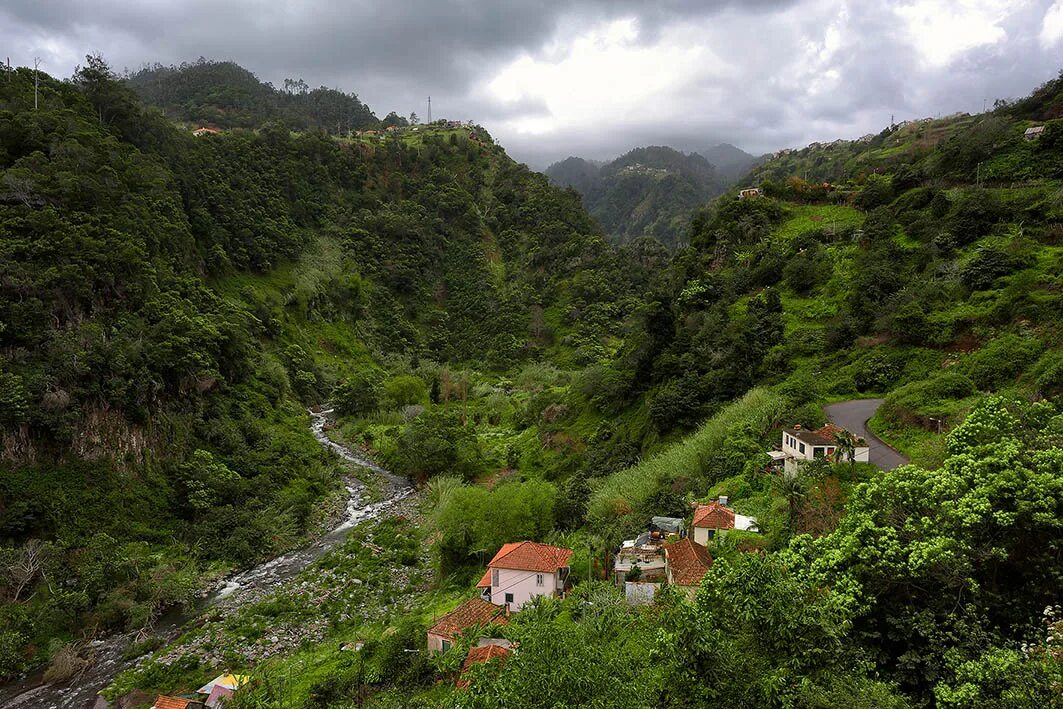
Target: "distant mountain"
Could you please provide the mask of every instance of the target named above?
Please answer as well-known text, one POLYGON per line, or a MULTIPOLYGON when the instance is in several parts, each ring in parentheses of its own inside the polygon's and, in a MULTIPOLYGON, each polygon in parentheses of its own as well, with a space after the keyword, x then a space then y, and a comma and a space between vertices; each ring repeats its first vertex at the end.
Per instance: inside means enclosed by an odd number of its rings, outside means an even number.
POLYGON ((160 107, 170 118, 222 128, 252 128, 270 120, 282 120, 295 129, 320 128, 332 133, 378 126, 380 122, 370 109, 354 95, 323 87, 312 89, 302 80, 286 79, 283 91, 261 81, 251 72, 233 62, 210 61, 202 58, 196 62, 167 66, 157 63, 128 74, 125 81, 145 102, 160 107))
POLYGON ((733 183, 744 176, 760 159, 728 143, 721 143, 698 152, 715 167, 719 178, 729 183, 733 183))
POLYGON ((729 183, 721 179, 713 165, 698 153, 686 154, 665 146, 652 146, 635 149, 617 159, 599 166, 578 157, 570 157, 547 168, 545 173, 554 184, 573 188, 582 194, 585 207, 615 240, 623 242, 644 236, 654 237, 667 246, 674 247, 682 240, 691 212, 725 190, 729 183))

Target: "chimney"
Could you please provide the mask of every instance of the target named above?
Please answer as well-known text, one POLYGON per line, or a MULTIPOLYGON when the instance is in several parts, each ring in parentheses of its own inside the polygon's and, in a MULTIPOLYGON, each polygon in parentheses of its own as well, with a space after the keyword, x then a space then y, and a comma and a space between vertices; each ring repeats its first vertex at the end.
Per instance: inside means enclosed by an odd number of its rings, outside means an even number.
POLYGON ((724 495, 720 495, 722 496, 719 496, 719 504, 724 507, 728 506, 728 502, 729 502, 728 496, 724 495))
POLYGON ((802 427, 801 424, 795 424, 793 427, 794 430, 801 430, 802 427))

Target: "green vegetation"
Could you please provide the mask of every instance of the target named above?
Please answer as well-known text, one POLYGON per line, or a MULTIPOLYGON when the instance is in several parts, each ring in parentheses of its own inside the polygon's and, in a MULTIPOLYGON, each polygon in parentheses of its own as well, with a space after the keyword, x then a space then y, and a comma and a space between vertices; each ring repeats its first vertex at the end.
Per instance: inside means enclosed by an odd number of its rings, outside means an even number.
POLYGON ((232 62, 200 60, 178 66, 164 66, 157 63, 127 74, 125 80, 145 102, 158 106, 174 119, 217 128, 256 128, 268 121, 281 121, 295 130, 320 130, 343 135, 349 131, 391 125, 406 125, 406 119, 391 114, 381 121, 354 95, 323 87, 312 89, 301 79, 285 79, 282 90, 260 81, 252 73, 232 62))
MULTIPOLYGON (((1063 364, 1058 316, 1063 307, 1057 83, 993 114, 899 127, 863 143, 823 146, 769 160, 754 172, 766 196, 740 200, 728 194, 690 216, 685 247, 672 255, 648 238, 610 247, 575 195, 514 163, 477 128, 373 140, 328 135, 321 121, 260 114, 255 100, 212 95, 233 66, 208 64, 158 75, 177 82, 154 100, 167 108, 187 89, 194 107, 229 106, 247 128, 196 139, 141 102, 98 58, 91 58, 69 83, 43 78, 40 110, 32 110, 32 72, 0 72, 0 676, 11 677, 51 657, 58 677, 87 627, 140 629, 226 571, 279 553, 317 533, 338 503, 344 469, 311 438, 305 407, 332 401, 340 420, 331 434, 423 484, 420 509, 355 531, 346 544, 278 593, 209 617, 116 682, 107 692, 189 690, 224 667, 250 670, 257 678, 233 706, 423 705, 1052 706, 1063 678, 1058 642, 1063 543, 1063 364), (570 597, 529 608, 498 632, 521 644, 509 663, 475 669, 469 690, 451 687, 472 637, 431 659, 423 652, 426 625, 468 595, 486 560, 504 543, 525 537, 568 546, 579 583, 570 597), (655 514, 686 516, 691 501, 726 494, 763 532, 714 537, 712 570, 694 599, 666 590, 652 606, 630 609, 603 580, 612 549, 655 514), (862 465, 811 463, 793 477, 772 473, 765 454, 783 424, 822 425, 822 402, 869 395, 887 399, 872 425, 916 463, 886 474, 862 465), (1032 119, 1053 118, 1038 141, 1022 141, 1022 128, 1032 119)), ((618 180, 670 180, 639 152, 617 167, 618 180)), ((246 78, 235 77, 232 96, 253 95, 246 78)))
POLYGON ((726 183, 707 160, 697 153, 685 154, 668 147, 651 146, 635 149, 604 165, 593 164, 579 158, 570 158, 550 166, 545 172, 554 184, 564 187, 571 187, 581 194, 587 211, 601 223, 605 231, 619 243, 650 236, 671 250, 683 244, 689 213, 725 190, 726 183))

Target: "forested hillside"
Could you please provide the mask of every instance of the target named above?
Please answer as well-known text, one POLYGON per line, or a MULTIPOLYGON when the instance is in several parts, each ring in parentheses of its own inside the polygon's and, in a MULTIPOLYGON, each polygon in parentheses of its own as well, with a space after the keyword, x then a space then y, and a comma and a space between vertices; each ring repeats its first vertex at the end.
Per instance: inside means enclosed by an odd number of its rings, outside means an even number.
POLYGON ((635 149, 617 159, 599 166, 578 158, 570 158, 550 166, 545 172, 554 184, 573 188, 581 194, 587 211, 600 222, 607 234, 620 243, 643 237, 655 238, 667 247, 674 248, 683 243, 686 225, 692 212, 728 187, 726 183, 707 160, 696 153, 685 154, 668 147, 652 146, 635 149))
MULTIPOLYGON (((150 65, 128 74, 124 79, 147 104, 161 107, 170 118, 220 128, 254 128, 269 120, 279 120, 296 130, 317 129, 336 134, 378 126, 382 123, 355 95, 324 87, 312 88, 302 79, 286 79, 282 88, 261 82, 253 73, 232 62, 200 60, 175 66, 150 65)), ((405 123, 406 119, 390 114, 383 125, 405 123)))
POLYGON ((225 669, 254 676, 230 706, 1040 707, 1060 705, 1063 565, 1063 169, 1059 81, 989 114, 892 129, 865 143, 819 146, 769 159, 748 178, 764 196, 723 195, 707 161, 660 148, 636 150, 602 170, 611 195, 639 194, 637 210, 612 202, 614 223, 581 207, 580 196, 515 163, 478 127, 350 139, 248 113, 255 127, 193 138, 92 58, 69 82, 44 77, 36 111, 31 70, 0 71, 0 594, 0 676, 9 677, 50 658, 55 669, 86 629, 138 629, 231 568, 273 555, 315 534, 338 499, 342 471, 309 435, 305 406, 330 402, 339 418, 332 435, 419 483, 417 510, 356 527, 347 542, 282 591, 229 613, 197 619, 178 640, 122 674, 104 694, 111 700, 192 691, 225 669), (519 645, 509 661, 476 667, 455 687, 475 633, 430 656, 425 629, 477 590, 486 563, 505 543, 530 538, 573 550, 568 597, 537 601, 492 630, 519 645), (722 496, 760 527, 710 538, 711 569, 692 598, 665 587, 654 604, 631 607, 610 579, 613 552, 658 514, 689 518, 691 502, 722 496), (895 471, 821 458, 791 476, 771 471, 766 454, 784 426, 824 424, 823 403, 873 395, 886 399, 870 426, 913 460, 895 471), (276 636, 309 626, 318 634, 274 653, 276 636), (608 244, 592 214, 611 235, 628 228, 623 245, 608 244))
POLYGON ((143 105, 98 59, 92 59, 68 82, 41 77, 39 110, 33 110, 33 73, 22 69, 0 73, 0 421, 3 427, 0 485, 0 536, 5 544, 0 674, 8 676, 54 651, 49 639, 70 637, 81 628, 140 628, 170 604, 186 602, 204 579, 291 546, 315 530, 340 488, 336 467, 307 432, 304 406, 325 401, 336 386, 385 358, 398 370, 424 358, 508 368, 554 346, 562 336, 592 343, 610 337, 625 313, 614 305, 633 285, 576 201, 483 141, 426 136, 417 150, 396 140, 371 146, 265 123, 260 130, 196 138, 143 105))
MULTIPOLYGON (((809 166, 780 155, 757 170, 765 197, 740 200, 731 192, 697 213, 688 227, 690 246, 657 270, 616 345, 505 377, 471 372, 467 394, 430 407, 468 415, 479 433, 461 448, 484 455, 452 478, 449 463, 428 469, 423 532, 440 582, 422 607, 393 621, 394 636, 356 622, 340 625, 333 640, 367 638, 366 669, 331 641, 262 668, 264 679, 247 702, 276 700, 292 667, 320 667, 296 684, 309 705, 372 692, 377 706, 698 706, 1035 707, 1060 705, 1059 590, 1063 585, 1063 360, 1059 324, 1063 306, 1060 173, 1054 120, 1037 142, 1022 139, 1028 124, 1019 104, 992 114, 954 120, 944 141, 870 146, 848 166, 831 152, 852 147, 811 148, 809 166), (528 537, 571 548, 578 583, 568 598, 525 609, 496 633, 520 644, 508 662, 474 670, 468 690, 436 682, 453 678, 475 634, 441 655, 408 664, 400 651, 420 652, 426 626, 472 591, 487 558, 506 540, 528 537), (686 515, 691 500, 728 496, 738 513, 756 516, 761 532, 709 541, 713 564, 692 603, 665 591, 652 606, 631 609, 606 578, 612 552, 656 515, 686 515), (825 401, 877 395, 887 399, 871 425, 914 462, 887 474, 860 463, 811 465, 794 478, 769 472, 765 451, 778 442, 780 425, 820 426, 825 401), (838 168, 827 185, 810 168, 819 157, 838 168), (809 168, 808 182, 790 171, 809 168)), ((431 439, 426 423, 397 427, 363 411, 343 419, 346 436, 374 441, 386 459, 403 461, 405 449, 431 439)))

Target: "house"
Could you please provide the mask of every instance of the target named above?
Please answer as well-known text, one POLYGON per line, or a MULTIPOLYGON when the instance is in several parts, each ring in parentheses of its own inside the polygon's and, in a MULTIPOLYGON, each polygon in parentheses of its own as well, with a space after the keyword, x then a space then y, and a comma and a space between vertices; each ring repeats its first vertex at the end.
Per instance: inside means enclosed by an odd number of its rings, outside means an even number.
POLYGON ((206 127, 201 127, 192 131, 193 136, 198 137, 202 137, 202 136, 219 134, 222 132, 217 129, 206 127))
POLYGON ((203 709, 204 705, 202 701, 180 697, 174 697, 163 695, 159 695, 152 706, 152 709, 203 709))
POLYGON ((653 516, 647 530, 634 539, 624 541, 614 558, 614 582, 618 585, 625 583, 628 575, 636 566, 640 570, 639 579, 640 583, 664 581, 665 567, 662 548, 667 541, 679 539, 686 536, 684 520, 671 517, 653 516))
POLYGON ((1024 139, 1028 141, 1036 140, 1041 137, 1045 130, 1045 125, 1027 128, 1024 134, 1024 139))
MULTIPOLYGON (((839 448, 845 448, 841 443, 847 436, 854 445, 851 457, 854 462, 868 462, 870 449, 865 441, 834 424, 829 423, 814 431, 802 428, 799 424, 783 430, 781 452, 784 469, 787 474, 794 474, 803 462, 825 457, 837 461, 850 461, 850 455, 839 453, 839 448)), ((779 460, 778 452, 771 452, 773 460, 779 460)))
POLYGON ((640 571, 638 582, 659 582, 664 580, 665 572, 665 563, 663 555, 663 545, 666 537, 659 536, 654 538, 650 532, 644 532, 635 539, 623 541, 620 548, 614 557, 614 582, 618 585, 624 584, 627 580, 628 575, 636 566, 640 571))
POLYGON ((689 597, 693 596, 713 562, 712 556, 706 547, 689 538, 666 545, 664 549, 667 565, 667 582, 683 591, 689 597))
POLYGON ((753 198, 761 196, 761 190, 758 188, 747 188, 741 190, 739 194, 739 199, 744 199, 753 198))
POLYGON ((477 646, 470 649, 463 665, 460 676, 456 683, 457 687, 464 688, 469 686, 469 681, 465 676, 473 665, 486 663, 497 660, 500 664, 504 662, 511 656, 512 652, 509 646, 498 644, 487 644, 477 646))
POLYGON ((485 600, 508 609, 518 609, 531 600, 540 596, 564 596, 570 570, 567 562, 573 554, 572 550, 528 541, 505 544, 488 564, 488 569, 477 585, 482 589, 481 597, 485 600))
POLYGON ((197 693, 207 695, 204 706, 208 709, 217 709, 240 687, 247 683, 251 678, 247 675, 238 675, 225 672, 197 690, 197 693))
POLYGON ((692 522, 693 532, 693 541, 701 545, 705 545, 711 537, 720 532, 731 530, 750 531, 755 532, 759 531, 755 518, 738 514, 729 506, 727 496, 721 496, 719 500, 706 504, 696 504, 692 522))
POLYGON ((427 648, 429 653, 440 652, 450 649, 457 638, 470 628, 486 626, 494 623, 503 624, 507 623, 506 610, 479 597, 474 597, 465 601, 454 610, 445 615, 427 630, 427 648))

